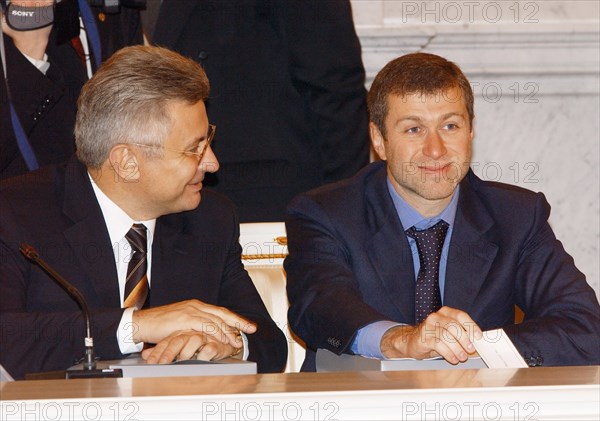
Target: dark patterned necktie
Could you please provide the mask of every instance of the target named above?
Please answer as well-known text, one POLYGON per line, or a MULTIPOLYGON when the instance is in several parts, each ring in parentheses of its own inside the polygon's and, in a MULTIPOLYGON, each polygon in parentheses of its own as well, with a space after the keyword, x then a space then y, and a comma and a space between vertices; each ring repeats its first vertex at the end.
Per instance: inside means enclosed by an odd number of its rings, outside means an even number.
POLYGON ((123 308, 136 307, 140 310, 145 304, 149 289, 147 277, 147 246, 146 227, 142 224, 134 224, 125 236, 132 248, 132 255, 128 265, 124 296, 123 308))
POLYGON ((417 247, 420 263, 420 269, 417 278, 415 293, 415 313, 416 323, 418 324, 425 320, 429 314, 438 310, 441 308, 441 297, 439 285, 439 266, 444 242, 449 225, 445 221, 441 221, 426 230, 419 231, 412 227, 406 230, 406 234, 416 240, 417 247))

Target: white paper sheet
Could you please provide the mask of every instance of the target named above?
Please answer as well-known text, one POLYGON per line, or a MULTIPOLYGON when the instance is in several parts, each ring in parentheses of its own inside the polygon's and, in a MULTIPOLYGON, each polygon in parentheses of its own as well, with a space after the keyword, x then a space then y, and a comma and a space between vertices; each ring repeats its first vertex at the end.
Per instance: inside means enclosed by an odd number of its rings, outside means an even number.
POLYGON ((519 353, 510 339, 502 329, 497 329, 484 332, 482 339, 474 340, 474 345, 479 355, 489 368, 527 368, 528 366, 521 355, 519 353))

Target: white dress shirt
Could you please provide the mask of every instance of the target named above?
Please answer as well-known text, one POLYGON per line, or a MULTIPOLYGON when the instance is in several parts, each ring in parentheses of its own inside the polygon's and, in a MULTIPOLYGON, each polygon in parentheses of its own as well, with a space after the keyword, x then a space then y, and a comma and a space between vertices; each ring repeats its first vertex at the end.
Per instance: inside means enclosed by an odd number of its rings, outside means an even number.
MULTIPOLYGON (((146 226, 147 230, 147 277, 149 286, 151 286, 152 248, 156 219, 145 221, 134 221, 99 188, 88 173, 95 194, 101 209, 113 248, 118 277, 120 302, 122 307, 124 300, 124 295, 128 264, 132 255, 132 249, 125 236, 134 223, 140 223, 146 226)), ((124 354, 139 352, 143 350, 143 343, 133 343, 133 327, 132 318, 135 307, 125 309, 116 334, 120 350, 124 354)), ((247 360, 249 353, 249 349, 247 337, 244 333, 240 332, 242 339, 243 347, 242 360, 247 360)))
MULTIPOLYGON (((151 284, 151 278, 152 246, 155 227, 156 223, 156 219, 145 221, 135 221, 110 199, 96 184, 90 176, 90 181, 104 217, 105 223, 108 230, 114 254, 117 271, 119 287, 119 293, 121 306, 123 306, 128 264, 132 255, 132 249, 128 241, 125 236, 134 223, 142 223, 147 229, 147 276, 149 287, 151 284)), ((132 339, 133 335, 133 325, 132 321, 133 311, 137 309, 133 307, 125 310, 121 319, 117 333, 117 338, 120 350, 124 354, 139 352, 143 349, 143 343, 134 343, 132 339)))

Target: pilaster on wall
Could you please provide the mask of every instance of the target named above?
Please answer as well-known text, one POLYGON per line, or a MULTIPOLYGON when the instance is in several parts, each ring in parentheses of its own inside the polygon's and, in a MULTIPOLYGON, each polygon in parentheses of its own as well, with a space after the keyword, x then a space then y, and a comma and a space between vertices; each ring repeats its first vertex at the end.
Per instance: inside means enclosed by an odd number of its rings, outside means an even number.
POLYGON ((362 47, 368 86, 379 70, 393 58, 413 51, 424 51, 441 55, 457 63, 471 81, 476 97, 476 111, 473 168, 481 178, 510 183, 544 193, 552 206, 551 223, 556 233, 599 296, 600 212, 600 147, 600 1, 428 1, 352 0, 354 17, 362 47))

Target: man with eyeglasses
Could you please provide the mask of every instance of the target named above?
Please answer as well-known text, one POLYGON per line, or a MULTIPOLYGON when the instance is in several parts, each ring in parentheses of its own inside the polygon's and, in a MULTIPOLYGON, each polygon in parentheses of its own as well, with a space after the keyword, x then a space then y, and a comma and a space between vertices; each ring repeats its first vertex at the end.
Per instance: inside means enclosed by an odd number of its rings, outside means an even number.
POLYGON ((20 243, 30 243, 54 269, 77 287, 89 303, 95 335, 96 352, 101 359, 115 359, 140 350, 148 363, 162 363, 191 358, 218 360, 232 356, 257 361, 259 372, 276 372, 284 368, 287 351, 285 338, 270 317, 240 260, 239 225, 230 201, 215 193, 202 190, 205 173, 218 171, 219 164, 210 146, 216 128, 208 123, 204 102, 209 94, 209 83, 201 67, 193 61, 163 48, 138 46, 121 49, 85 84, 79 99, 75 133, 78 155, 65 165, 50 167, 1 184, 0 253, 0 363, 17 379, 28 373, 64 369, 82 356, 83 320, 77 304, 39 268, 31 265, 19 252, 20 243))

